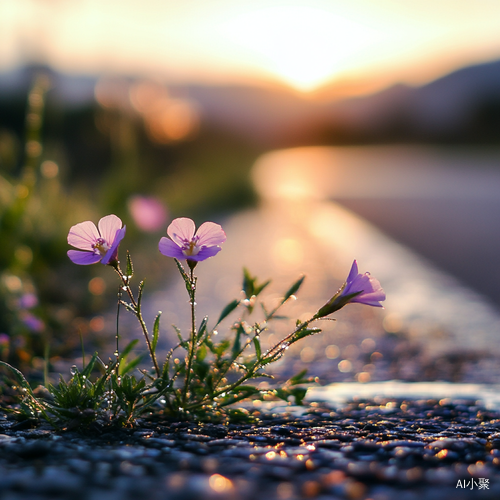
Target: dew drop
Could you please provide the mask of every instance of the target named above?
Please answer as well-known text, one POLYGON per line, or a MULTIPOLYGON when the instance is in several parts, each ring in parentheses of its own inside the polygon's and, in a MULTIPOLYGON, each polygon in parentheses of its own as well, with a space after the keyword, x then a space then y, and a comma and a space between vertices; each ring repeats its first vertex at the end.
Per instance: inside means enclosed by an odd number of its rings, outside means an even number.
POLYGON ((71 375, 74 376, 78 373, 78 369, 76 365, 73 365, 70 370, 71 375))

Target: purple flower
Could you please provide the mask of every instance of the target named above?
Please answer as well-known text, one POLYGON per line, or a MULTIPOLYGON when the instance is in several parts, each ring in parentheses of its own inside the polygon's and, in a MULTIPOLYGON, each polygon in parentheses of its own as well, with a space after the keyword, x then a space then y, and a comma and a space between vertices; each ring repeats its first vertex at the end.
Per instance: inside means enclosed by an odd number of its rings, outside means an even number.
POLYGON ((28 312, 21 315, 21 319, 25 326, 26 326, 33 332, 40 333, 44 330, 45 326, 44 322, 40 319, 32 314, 28 312))
POLYGON ((20 297, 18 304, 20 308, 25 309, 30 309, 36 307, 38 304, 38 299, 36 295, 32 293, 26 293, 20 297))
POLYGON ((125 235, 126 227, 122 227, 122 221, 115 215, 109 215, 100 219, 97 229, 94 223, 90 221, 86 221, 72 226, 68 234, 67 240, 69 244, 83 251, 75 250, 69 250, 67 253, 69 258, 75 263, 81 265, 87 265, 99 262, 103 264, 111 264, 117 260, 118 248, 119 244, 125 235))
POLYGON ((315 318, 320 318, 328 315, 338 310, 348 303, 359 303, 377 307, 383 307, 381 301, 385 300, 386 296, 378 280, 374 278, 368 273, 359 274, 356 259, 354 261, 346 281, 328 303, 326 304, 316 313, 315 318))
POLYGON ((212 222, 206 222, 201 225, 195 233, 195 224, 190 218, 177 218, 168 226, 167 233, 170 238, 162 237, 159 243, 159 250, 163 255, 181 260, 184 259, 197 262, 202 261, 217 254, 221 250, 220 245, 226 240, 226 236, 221 226, 212 222))

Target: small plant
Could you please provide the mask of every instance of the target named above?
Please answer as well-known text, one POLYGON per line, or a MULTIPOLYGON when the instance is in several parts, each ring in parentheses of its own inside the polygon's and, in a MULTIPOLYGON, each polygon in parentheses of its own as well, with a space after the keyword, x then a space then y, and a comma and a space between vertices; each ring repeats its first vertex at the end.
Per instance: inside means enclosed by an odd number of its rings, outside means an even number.
POLYGON ((297 320, 291 332, 269 349, 263 350, 260 340, 279 310, 301 287, 305 277, 299 278, 285 293, 277 306, 270 310, 261 304, 264 320, 251 323, 250 317, 256 308, 261 293, 270 282, 259 283, 245 268, 242 287, 245 298, 228 303, 213 326, 209 326, 209 318, 205 316, 198 324, 196 317, 196 300, 197 280, 194 271, 198 263, 216 255, 227 238, 223 229, 213 222, 206 222, 196 230, 193 220, 185 218, 175 219, 167 229, 168 238, 163 236, 159 243, 159 252, 174 259, 186 287, 190 305, 191 325, 187 337, 176 327, 178 342, 161 361, 157 358, 157 347, 160 334, 160 313, 156 316, 150 333, 141 313, 144 282, 140 282, 135 294, 131 287, 134 270, 131 256, 127 253, 125 272, 120 266, 117 250, 127 231, 118 216, 108 215, 100 220, 97 228, 90 220, 71 227, 68 236, 68 243, 79 250, 68 250, 68 257, 76 264, 85 265, 99 263, 113 267, 120 280, 119 304, 135 315, 140 325, 152 364, 152 370, 139 369, 143 357, 131 355, 138 340, 134 340, 120 352, 117 330, 115 359, 106 364, 95 354, 81 372, 74 366, 68 383, 61 377, 58 385, 48 385, 45 397, 36 396, 20 371, 2 362, 10 370, 23 394, 19 414, 29 418, 43 417, 54 425, 77 426, 97 421, 109 424, 130 424, 141 415, 153 410, 176 419, 220 420, 227 418, 248 418, 248 412, 233 405, 243 400, 274 397, 288 401, 291 396, 300 405, 307 391, 302 385, 311 381, 304 371, 286 381, 281 387, 263 390, 249 382, 255 379, 272 376, 265 371, 269 365, 281 358, 292 344, 322 331, 314 324, 320 319, 330 315, 350 302, 380 307, 385 295, 378 281, 367 273, 360 274, 355 260, 344 284, 323 307, 305 321, 297 320), (218 327, 237 307, 242 311, 240 319, 232 323, 228 337, 218 336, 218 327), (98 376, 92 375, 97 367, 102 371, 98 376), (138 378, 130 373, 138 369, 138 378))

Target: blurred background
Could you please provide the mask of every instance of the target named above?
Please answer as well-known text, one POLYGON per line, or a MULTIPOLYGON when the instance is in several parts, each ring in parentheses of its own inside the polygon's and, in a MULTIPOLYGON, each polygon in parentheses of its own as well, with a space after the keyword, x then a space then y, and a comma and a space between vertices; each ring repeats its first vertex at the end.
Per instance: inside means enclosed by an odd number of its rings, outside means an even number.
MULTIPOLYGON (((111 272, 103 266, 74 266, 67 258, 66 233, 71 225, 115 212, 127 226, 126 246, 132 253, 137 272, 152 290, 164 290, 173 270, 155 249, 171 218, 182 216, 225 223, 242 244, 225 257, 239 267, 249 264, 241 258, 266 224, 292 224, 294 237, 277 228, 282 238, 259 247, 253 273, 276 271, 293 279, 298 270, 308 268, 313 257, 321 263, 311 270, 311 281, 322 276, 331 254, 307 251, 305 241, 354 238, 350 227, 365 235, 375 227, 416 254, 423 264, 459 281, 439 281, 441 295, 464 284, 474 292, 475 316, 488 315, 489 326, 481 330, 483 350, 493 346, 500 306, 500 44, 498 0, 457 0, 402 2, 395 0, 209 1, 133 0, 2 0, 0 6, 0 356, 18 365, 41 367, 49 349, 52 361, 76 354, 82 338, 97 347, 113 338, 103 311, 113 310, 117 286, 111 272), (318 216, 309 209, 320 199, 335 211, 334 225, 318 230, 318 216), (274 203, 277 198, 287 201, 286 217, 274 203), (261 265, 263 260, 276 263, 269 269, 261 265), (292 214, 294 208, 312 219, 292 214)), ((322 345, 342 376, 370 379, 378 337, 394 336, 405 350, 412 335, 421 335, 430 303, 411 310, 412 323, 405 323, 404 306, 389 303, 383 331, 362 333, 356 349, 348 330, 343 343, 322 345)), ((375 240, 370 270, 392 279, 387 270, 387 240, 375 240)), ((332 275, 341 282, 351 263, 341 257, 336 241, 339 262, 332 275)), ((303 363, 312 363, 316 354, 297 352, 303 363)), ((392 263, 394 274, 401 262, 396 255, 392 263)), ((434 364, 427 377, 441 373, 434 364)), ((231 289, 231 284, 221 281, 219 288, 231 289)), ((454 378, 454 367, 442 376, 454 378)), ((456 310, 447 308, 447 315, 457 317, 456 310)), ((413 274, 423 276, 416 265, 413 274)))

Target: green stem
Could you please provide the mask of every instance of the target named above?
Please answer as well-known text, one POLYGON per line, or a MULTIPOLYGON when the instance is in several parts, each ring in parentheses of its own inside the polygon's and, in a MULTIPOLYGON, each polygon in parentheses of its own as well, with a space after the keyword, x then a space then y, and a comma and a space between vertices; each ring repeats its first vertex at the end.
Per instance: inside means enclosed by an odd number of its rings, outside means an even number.
POLYGON ((266 364, 273 361, 273 358, 280 354, 283 349, 283 343, 286 343, 292 339, 299 332, 306 327, 317 318, 314 317, 303 322, 296 327, 294 331, 287 336, 266 352, 258 362, 256 362, 249 372, 244 375, 239 379, 230 385, 222 388, 215 392, 212 396, 190 406, 189 409, 197 408, 220 396, 221 394, 231 392, 247 380, 253 377, 257 373, 260 368, 266 364), (267 360, 267 363, 262 362, 267 360))
MULTIPOLYGON (((221 369, 218 377, 216 382, 213 383, 216 388, 222 380, 230 370, 235 360, 236 360, 241 356, 245 349, 250 346, 252 342, 245 342, 238 352, 234 355, 233 355, 231 363, 229 363, 225 369, 221 369)), ((259 337, 261 333, 266 329, 264 328, 258 330, 255 334, 256 337, 259 337)))
POLYGON ((270 349, 262 356, 261 360, 266 360, 274 357, 278 354, 283 350, 283 344, 288 342, 291 339, 299 332, 308 326, 312 321, 316 319, 314 317, 301 323, 296 327, 296 329, 283 339, 270 349))
POLYGON ((185 364, 186 370, 185 383, 182 400, 184 409, 186 407, 187 397, 191 375, 191 369, 195 351, 196 343, 196 329, 195 306, 196 283, 196 279, 194 275, 194 268, 190 266, 190 291, 189 291, 191 311, 191 333, 188 352, 185 364))
POLYGON ((118 360, 119 356, 119 317, 120 309, 122 294, 121 288, 120 286, 118 293, 117 311, 116 320, 116 350, 115 354, 118 360))
POLYGON ((157 376, 158 378, 161 374, 155 353, 152 348, 152 346, 146 324, 142 316, 141 308, 133 295, 132 291, 129 284, 129 279, 123 273, 119 266, 119 263, 116 263, 113 267, 119 276, 123 284, 125 289, 134 309, 134 313, 139 322, 145 338, 146 342, 157 376))

